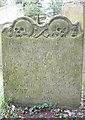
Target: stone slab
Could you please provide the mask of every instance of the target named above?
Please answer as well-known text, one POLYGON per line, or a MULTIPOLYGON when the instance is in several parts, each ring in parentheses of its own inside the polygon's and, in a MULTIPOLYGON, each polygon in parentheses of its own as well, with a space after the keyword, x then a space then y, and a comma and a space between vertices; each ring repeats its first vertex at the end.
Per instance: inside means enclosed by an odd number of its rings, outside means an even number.
POLYGON ((10 28, 5 28, 2 33, 2 41, 3 63, 3 67, 4 87, 4 91, 5 99, 11 99, 15 102, 13 103, 18 103, 24 105, 35 104, 47 102, 47 103, 51 102, 53 103, 57 102, 61 107, 72 107, 74 108, 79 106, 81 97, 82 81, 82 72, 83 50, 83 34, 80 27, 79 23, 73 24, 72 24, 68 18, 61 16, 57 16, 53 18, 48 22, 48 23, 42 26, 37 25, 34 21, 29 18, 23 17, 16 20, 15 20, 10 28))

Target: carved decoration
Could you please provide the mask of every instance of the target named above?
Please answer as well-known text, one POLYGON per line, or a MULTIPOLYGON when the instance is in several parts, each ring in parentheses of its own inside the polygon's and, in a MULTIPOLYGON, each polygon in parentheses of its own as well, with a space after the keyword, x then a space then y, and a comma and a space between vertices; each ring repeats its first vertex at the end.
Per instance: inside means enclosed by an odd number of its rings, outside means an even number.
POLYGON ((83 36, 81 28, 79 23, 73 24, 71 22, 67 17, 61 16, 56 16, 53 18, 47 23, 43 25, 39 25, 34 22, 31 18, 24 17, 16 19, 10 27, 11 28, 5 28, 3 31, 2 38, 3 68, 4 90, 4 95, 6 99, 11 98, 13 99, 15 103, 18 103, 23 105, 43 103, 44 102, 53 102, 53 103, 57 101, 61 106, 62 107, 75 107, 79 106, 80 102, 81 89, 82 83, 82 76, 83 48, 83 36))
POLYGON ((52 37, 58 37, 56 36, 65 37, 68 35, 69 35, 73 37, 77 36, 78 34, 82 32, 79 22, 78 22, 74 24, 72 24, 70 20, 67 17, 63 16, 56 16, 52 18, 47 24, 43 25, 39 25, 34 22, 31 18, 27 17, 23 17, 16 19, 10 27, 11 28, 5 28, 2 32, 6 34, 9 37, 34 37, 36 38, 42 36, 47 37, 45 38, 52 37))

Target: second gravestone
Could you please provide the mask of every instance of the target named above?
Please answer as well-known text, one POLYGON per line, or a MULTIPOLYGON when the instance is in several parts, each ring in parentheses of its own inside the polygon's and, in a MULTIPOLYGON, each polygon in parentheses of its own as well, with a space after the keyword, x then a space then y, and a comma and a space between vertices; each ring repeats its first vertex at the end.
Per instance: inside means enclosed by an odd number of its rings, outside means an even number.
POLYGON ((80 27, 79 23, 73 24, 72 24, 68 18, 61 16, 57 16, 53 18, 48 22, 48 23, 42 26, 37 25, 32 19, 24 17, 16 19, 10 27, 11 28, 5 28, 2 33, 2 41, 3 63, 3 67, 4 87, 4 91, 5 99, 12 99, 14 103, 18 103, 24 105, 29 105, 47 102, 48 103, 50 102, 55 103, 55 102, 59 103, 59 106, 64 107, 78 107, 80 103, 81 94, 82 82, 82 74, 83 42, 83 34, 80 27))

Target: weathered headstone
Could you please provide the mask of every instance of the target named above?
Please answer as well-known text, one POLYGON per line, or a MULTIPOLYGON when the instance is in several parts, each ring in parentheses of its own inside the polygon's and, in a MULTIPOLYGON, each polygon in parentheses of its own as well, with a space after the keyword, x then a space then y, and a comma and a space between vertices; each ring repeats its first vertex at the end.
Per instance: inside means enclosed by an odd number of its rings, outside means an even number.
POLYGON ((48 22, 48 23, 42 26, 39 25, 29 18, 24 17, 16 19, 10 27, 11 28, 5 28, 2 33, 2 41, 3 63, 3 67, 4 87, 4 91, 5 99, 12 99, 15 103, 24 104, 22 105, 31 104, 35 104, 47 102, 47 103, 51 102, 53 103, 58 102, 60 107, 78 107, 80 103, 81 94, 82 82, 82 77, 83 45, 83 33, 80 26, 78 22, 74 24, 72 24, 68 18, 63 16, 57 16, 53 18, 48 22))

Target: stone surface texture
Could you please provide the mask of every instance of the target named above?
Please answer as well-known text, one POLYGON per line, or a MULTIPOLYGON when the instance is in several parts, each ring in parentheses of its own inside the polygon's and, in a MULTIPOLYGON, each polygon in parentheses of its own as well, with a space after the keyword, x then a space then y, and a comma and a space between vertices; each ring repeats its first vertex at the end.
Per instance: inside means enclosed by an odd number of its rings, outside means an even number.
POLYGON ((47 103, 51 102, 53 103, 57 102, 61 107, 73 107, 71 108, 79 107, 80 103, 82 87, 82 75, 83 53, 83 33, 82 31, 79 23, 72 24, 70 20, 66 17, 62 16, 56 16, 53 18, 47 23, 46 24, 41 26, 37 24, 30 18, 25 17, 19 18, 13 22, 13 23, 9 28, 5 28, 2 32, 2 49, 3 71, 4 85, 4 89, 5 99, 9 99, 9 98, 15 102, 13 103, 18 103, 23 105, 35 104, 47 102, 47 103))

